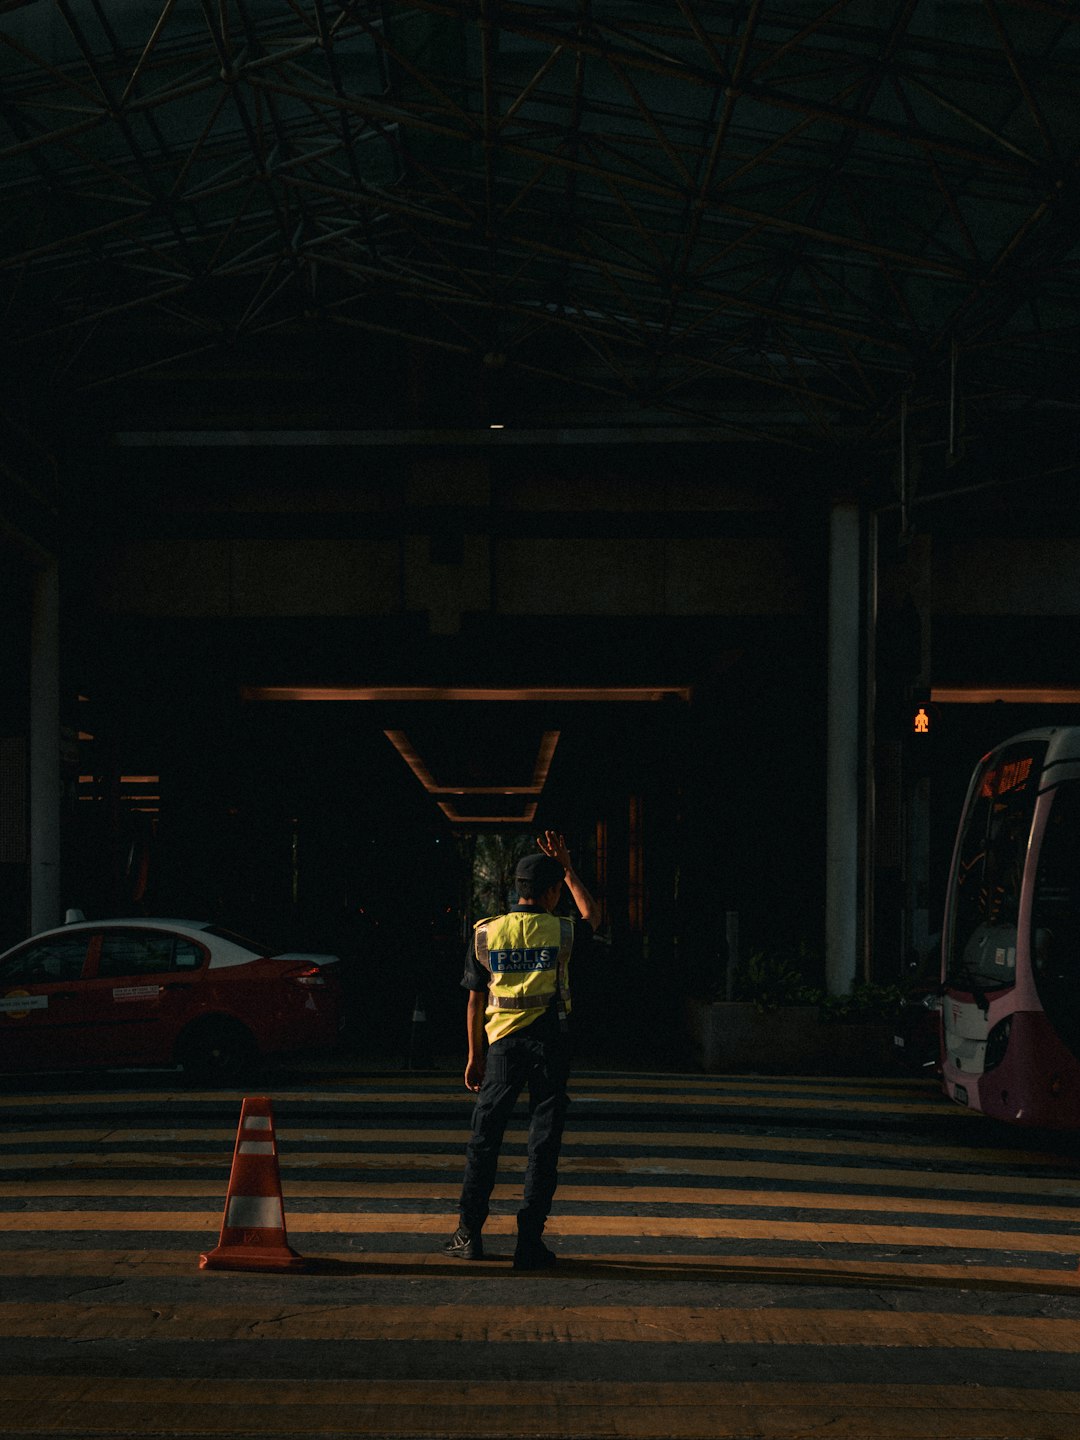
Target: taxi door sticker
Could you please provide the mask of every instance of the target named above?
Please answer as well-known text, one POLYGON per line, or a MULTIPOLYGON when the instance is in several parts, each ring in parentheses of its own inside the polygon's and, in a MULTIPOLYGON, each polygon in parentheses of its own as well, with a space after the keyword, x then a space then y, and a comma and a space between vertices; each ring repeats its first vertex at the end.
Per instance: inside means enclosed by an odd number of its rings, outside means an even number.
POLYGON ((48 996, 43 994, 32 995, 24 990, 13 990, 0 997, 0 1013, 8 1015, 13 1019, 25 1019, 31 1010, 48 1008, 48 996))
POLYGON ((148 999, 158 999, 162 987, 155 985, 140 985, 137 986, 113 987, 112 994, 114 1002, 130 1001, 148 999))

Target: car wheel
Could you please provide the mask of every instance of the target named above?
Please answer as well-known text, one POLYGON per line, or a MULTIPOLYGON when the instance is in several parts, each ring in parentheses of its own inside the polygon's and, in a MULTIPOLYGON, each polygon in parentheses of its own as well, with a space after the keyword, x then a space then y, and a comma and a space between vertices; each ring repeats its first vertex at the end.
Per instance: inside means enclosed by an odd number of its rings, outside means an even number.
POLYGON ((209 1019, 192 1026, 185 1032, 177 1046, 177 1057, 185 1071, 204 1079, 230 1080, 238 1077, 251 1067, 258 1057, 258 1049, 252 1033, 239 1022, 227 1019, 209 1019))

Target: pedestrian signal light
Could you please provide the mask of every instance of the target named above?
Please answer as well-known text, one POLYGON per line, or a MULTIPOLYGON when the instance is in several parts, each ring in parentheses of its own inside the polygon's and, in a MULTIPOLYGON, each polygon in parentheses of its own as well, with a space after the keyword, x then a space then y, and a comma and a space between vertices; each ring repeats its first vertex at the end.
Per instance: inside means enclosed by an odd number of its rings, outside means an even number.
POLYGON ((917 735, 928 735, 930 732, 930 717, 928 712, 925 707, 921 706, 915 712, 913 720, 913 733, 917 735))

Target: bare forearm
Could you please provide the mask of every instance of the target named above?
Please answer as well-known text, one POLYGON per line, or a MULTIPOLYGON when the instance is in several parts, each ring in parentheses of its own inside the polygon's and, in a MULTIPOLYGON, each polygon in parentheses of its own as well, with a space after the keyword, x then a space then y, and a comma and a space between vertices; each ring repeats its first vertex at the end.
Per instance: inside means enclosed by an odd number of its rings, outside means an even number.
POLYGON ((574 870, 565 838, 560 832, 546 830, 543 837, 538 837, 537 844, 542 851, 563 866, 565 884, 570 891, 582 919, 588 922, 594 930, 598 927, 601 915, 600 907, 574 870))
POLYGON ((486 991, 470 991, 467 1016, 468 1050, 470 1062, 482 1059, 485 1053, 485 1037, 484 1024, 486 1004, 486 991))
POLYGON ((486 1065, 486 1057, 484 1024, 486 1005, 486 991, 470 991, 467 1014, 468 1058, 465 1073, 465 1085, 468 1090, 475 1092, 479 1090, 483 1082, 486 1065))
POLYGON ((599 905, 571 866, 565 872, 564 879, 580 915, 594 930, 598 928, 601 913, 599 905))

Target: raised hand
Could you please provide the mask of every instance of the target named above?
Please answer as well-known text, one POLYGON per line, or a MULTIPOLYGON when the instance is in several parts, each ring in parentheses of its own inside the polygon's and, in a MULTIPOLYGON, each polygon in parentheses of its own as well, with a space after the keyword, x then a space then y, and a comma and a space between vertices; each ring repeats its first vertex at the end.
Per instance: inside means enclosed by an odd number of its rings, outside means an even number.
POLYGON ((562 865, 565 870, 569 870, 571 866, 570 857, 565 838, 561 833, 546 829, 542 837, 537 837, 537 843, 542 852, 562 865))

